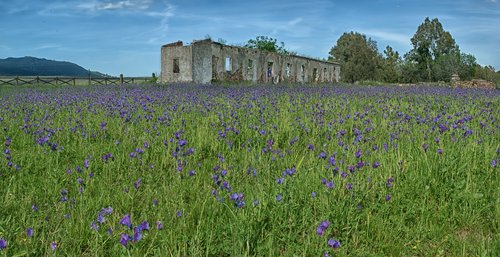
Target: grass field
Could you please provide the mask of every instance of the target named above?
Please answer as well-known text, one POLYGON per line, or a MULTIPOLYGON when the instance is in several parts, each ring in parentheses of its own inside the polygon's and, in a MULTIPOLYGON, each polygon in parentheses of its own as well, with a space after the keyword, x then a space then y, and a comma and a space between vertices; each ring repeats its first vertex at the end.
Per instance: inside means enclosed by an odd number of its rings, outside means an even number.
POLYGON ((279 86, 125 85, 127 86, 25 87, 0 91, 0 256, 409 256, 500 256, 499 221, 500 217, 500 91, 470 90, 423 87, 368 87, 335 85, 317 86, 279 86))

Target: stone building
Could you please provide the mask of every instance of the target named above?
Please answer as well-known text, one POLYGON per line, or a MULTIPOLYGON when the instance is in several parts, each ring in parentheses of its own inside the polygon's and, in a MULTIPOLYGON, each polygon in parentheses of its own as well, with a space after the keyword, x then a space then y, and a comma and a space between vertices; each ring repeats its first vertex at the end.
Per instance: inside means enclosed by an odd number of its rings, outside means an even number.
POLYGON ((182 82, 209 83, 213 81, 239 81, 243 80, 264 83, 298 82, 303 83, 320 83, 337 82, 340 78, 340 65, 335 62, 323 61, 295 55, 282 55, 277 53, 241 47, 226 45, 208 39, 196 41, 186 46, 180 41, 161 46, 161 82, 182 82))

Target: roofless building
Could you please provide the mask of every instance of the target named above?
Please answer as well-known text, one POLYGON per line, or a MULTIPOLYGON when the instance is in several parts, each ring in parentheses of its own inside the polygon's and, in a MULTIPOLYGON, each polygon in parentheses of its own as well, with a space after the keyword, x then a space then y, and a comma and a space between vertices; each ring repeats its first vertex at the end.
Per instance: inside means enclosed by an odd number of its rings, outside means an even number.
POLYGON ((262 83, 280 83, 284 82, 319 83, 337 82, 340 78, 340 65, 335 62, 324 61, 296 55, 286 55, 255 49, 226 45, 208 39, 195 41, 186 46, 180 41, 161 46, 161 73, 160 80, 164 83, 182 82, 207 83, 214 81, 250 81, 262 83))

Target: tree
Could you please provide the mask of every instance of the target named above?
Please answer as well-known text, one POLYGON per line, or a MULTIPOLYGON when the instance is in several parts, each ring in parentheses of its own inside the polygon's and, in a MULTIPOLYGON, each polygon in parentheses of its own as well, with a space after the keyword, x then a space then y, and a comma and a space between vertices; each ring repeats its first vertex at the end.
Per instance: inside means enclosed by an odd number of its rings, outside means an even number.
POLYGON ((397 82, 401 80, 401 58, 398 52, 393 50, 394 49, 390 46, 386 46, 386 48, 384 51, 385 58, 383 60, 381 68, 381 74, 380 79, 385 82, 389 82, 392 83, 397 82))
POLYGON ((437 18, 431 20, 427 17, 421 25, 419 25, 415 34, 411 39, 411 42, 414 48, 405 56, 411 61, 415 61, 421 78, 430 81, 434 80, 432 72, 435 61, 443 56, 453 54, 459 54, 459 49, 450 33, 444 30, 442 25, 437 18))
POLYGON ((376 77, 377 67, 380 63, 381 57, 378 52, 376 42, 369 38, 367 39, 365 35, 353 31, 344 33, 337 41, 336 44, 329 53, 330 55, 329 59, 334 60, 340 63, 342 72, 342 78, 344 81, 352 83, 356 81, 363 80, 373 79, 376 77))
POLYGON ((285 46, 283 42, 280 42, 280 45, 278 45, 277 41, 278 40, 273 38, 265 36, 257 36, 256 39, 250 39, 244 47, 263 50, 265 51, 274 52, 281 54, 290 54, 290 52, 285 49, 285 46))

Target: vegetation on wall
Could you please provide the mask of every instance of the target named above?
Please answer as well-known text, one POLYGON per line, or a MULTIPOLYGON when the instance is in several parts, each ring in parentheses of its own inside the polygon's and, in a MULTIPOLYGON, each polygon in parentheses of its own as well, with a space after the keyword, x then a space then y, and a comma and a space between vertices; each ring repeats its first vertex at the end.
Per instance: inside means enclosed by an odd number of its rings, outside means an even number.
POLYGON ((291 54, 296 54, 286 49, 284 44, 283 42, 277 43, 277 39, 271 37, 263 36, 258 36, 254 39, 252 39, 248 40, 244 47, 272 52, 276 52, 276 53, 288 55, 291 54))

